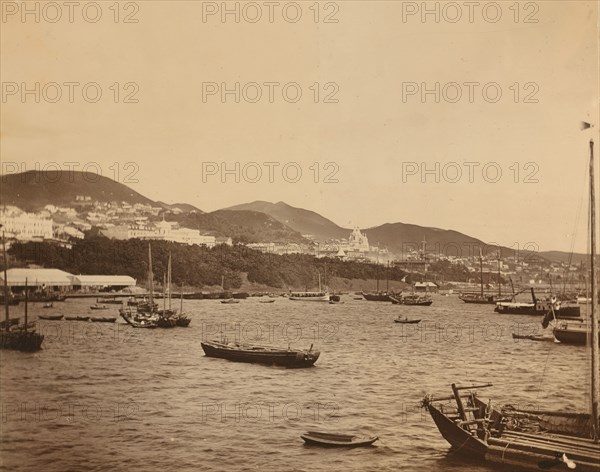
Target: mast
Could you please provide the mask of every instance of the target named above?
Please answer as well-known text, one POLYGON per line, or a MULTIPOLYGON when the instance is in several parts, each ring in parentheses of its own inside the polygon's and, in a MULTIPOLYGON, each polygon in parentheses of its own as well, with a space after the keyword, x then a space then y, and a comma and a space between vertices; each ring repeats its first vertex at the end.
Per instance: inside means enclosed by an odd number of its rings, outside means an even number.
POLYGON ((163 315, 166 315, 166 297, 167 299, 166 290, 166 275, 164 272, 163 274, 163 315))
POLYGON ((376 285, 376 292, 379 293, 379 244, 378 242, 377 252, 376 271, 377 282, 376 285))
POLYGON ((388 259, 386 274, 386 293, 389 293, 389 261, 388 259))
POLYGON ((169 251, 168 268, 167 282, 168 298, 169 310, 171 310, 171 259, 171 254, 169 251))
POLYGON ((498 266, 498 294, 500 298, 502 294, 501 280, 500 263, 500 251, 498 254, 498 258, 497 262, 498 266))
POLYGON ((479 260, 480 264, 480 290, 481 298, 485 297, 484 296, 483 277, 483 273, 482 256, 481 247, 480 250, 479 260))
POLYGON ((183 315, 183 286, 180 286, 180 315, 183 315))
POLYGON ((24 303, 25 301, 24 316, 24 328, 25 332, 27 332, 28 318, 28 280, 26 277, 25 282, 25 296, 24 303))
POLYGON ((151 246, 149 242, 148 249, 148 256, 149 260, 148 277, 149 295, 149 299, 151 310, 153 310, 153 278, 152 263, 151 246))
POLYGON ((321 276, 319 271, 318 273, 318 280, 319 292, 321 292, 321 276))
POLYGON ((597 285, 595 261, 596 255, 596 219, 595 196, 594 165, 594 141, 590 139, 590 208, 591 242, 591 257, 590 261, 591 271, 591 295, 592 299, 591 310, 591 347, 592 351, 591 368, 591 405, 592 431, 593 437, 597 442, 600 438, 600 422, 599 418, 600 386, 599 376, 600 360, 599 351, 598 300, 598 289, 597 285))
POLYGON ((4 276, 4 294, 5 316, 5 327, 6 331, 9 331, 9 295, 7 277, 7 260, 5 244, 5 235, 3 230, 2 235, 2 240, 3 258, 4 270, 3 268, 4 276))

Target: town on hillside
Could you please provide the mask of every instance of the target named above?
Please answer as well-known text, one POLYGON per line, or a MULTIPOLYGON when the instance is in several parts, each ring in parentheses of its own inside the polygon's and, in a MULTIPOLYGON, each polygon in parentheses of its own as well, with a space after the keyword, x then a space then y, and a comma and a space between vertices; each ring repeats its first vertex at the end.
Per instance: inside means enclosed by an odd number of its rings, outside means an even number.
MULTIPOLYGON (((188 245, 195 245, 211 248, 221 244, 231 246, 235 243, 264 253, 280 255, 291 254, 304 254, 319 258, 333 258, 338 260, 371 263, 397 267, 409 273, 425 274, 433 268, 458 266, 466 268, 472 276, 469 282, 478 283, 481 277, 489 285, 494 284, 499 280, 511 280, 518 284, 541 285, 556 283, 584 283, 582 266, 561 261, 550 261, 531 252, 489 247, 482 253, 472 247, 461 250, 450 246, 443 248, 438 244, 428 244, 425 240, 418 242, 405 242, 402 253, 395 253, 380 245, 370 242, 366 233, 356 226, 346 238, 319 241, 311 234, 302 234, 305 242, 273 241, 245 242, 234 241, 230 235, 220 235, 208 230, 187 228, 175 221, 169 221, 169 217, 180 215, 185 211, 175 207, 167 210, 162 207, 141 203, 93 201, 91 197, 79 194, 70 206, 57 206, 50 203, 38 212, 27 212, 15 206, 3 206, 0 210, 0 218, 7 246, 14 242, 47 242, 70 248, 77 240, 81 240, 94 229, 97 233, 114 240, 127 240, 132 239, 164 241, 188 245)), ((441 282, 452 282, 451 277, 441 282)))

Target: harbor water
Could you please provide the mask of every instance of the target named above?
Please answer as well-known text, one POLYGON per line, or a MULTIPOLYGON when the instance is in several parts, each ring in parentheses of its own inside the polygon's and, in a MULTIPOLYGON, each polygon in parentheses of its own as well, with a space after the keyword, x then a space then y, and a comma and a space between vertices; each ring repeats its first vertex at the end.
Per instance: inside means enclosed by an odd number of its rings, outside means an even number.
MULTIPOLYGON (((13 472, 28 471, 249 471, 450 471, 465 470, 463 460, 452 454, 427 413, 418 406, 425 394, 451 395, 450 383, 494 383, 493 387, 480 390, 480 397, 498 407, 507 403, 524 408, 588 410, 586 348, 512 339, 512 333, 542 334, 539 317, 495 314, 491 305, 467 305, 453 296, 435 296, 431 307, 409 307, 354 299, 352 295, 344 295, 342 304, 294 301, 279 296, 274 303, 259 303, 260 298, 249 298, 237 304, 222 304, 217 300, 186 301, 185 310, 193 317, 189 328, 135 330, 119 319, 116 324, 67 321, 39 321, 37 329, 45 335, 43 350, 33 353, 1 351, 2 432, 0 469, 13 472), (321 356, 312 369, 290 369, 232 362, 203 356, 200 341, 221 338, 245 343, 321 350, 321 356), (305 446, 299 434, 311 430, 379 435, 375 447, 344 450, 305 446), (422 319, 419 325, 403 325, 392 321, 398 316, 422 319)), ((44 310, 41 303, 29 305, 31 319, 43 314, 117 316, 117 306, 94 313, 89 310, 90 300, 71 299, 44 310)), ((499 470, 476 463, 468 464, 469 471, 499 470)), ((11 308, 11 316, 23 316, 23 305, 11 308)))

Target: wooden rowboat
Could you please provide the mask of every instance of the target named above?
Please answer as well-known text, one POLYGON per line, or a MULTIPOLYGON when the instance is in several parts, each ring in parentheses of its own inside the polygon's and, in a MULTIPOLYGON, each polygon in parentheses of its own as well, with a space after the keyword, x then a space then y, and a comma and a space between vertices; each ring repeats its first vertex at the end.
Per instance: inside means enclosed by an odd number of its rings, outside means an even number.
POLYGON ((365 436, 346 434, 338 434, 310 431, 300 435, 306 444, 322 446, 323 447, 364 447, 371 446, 374 442, 378 440, 378 436, 365 436))
POLYGON ((409 318, 400 319, 402 318, 398 318, 393 321, 397 323, 410 324, 416 324, 421 322, 421 319, 407 319, 409 318))
POLYGON ((64 315, 39 315, 39 317, 38 318, 42 320, 55 321, 62 320, 64 315))

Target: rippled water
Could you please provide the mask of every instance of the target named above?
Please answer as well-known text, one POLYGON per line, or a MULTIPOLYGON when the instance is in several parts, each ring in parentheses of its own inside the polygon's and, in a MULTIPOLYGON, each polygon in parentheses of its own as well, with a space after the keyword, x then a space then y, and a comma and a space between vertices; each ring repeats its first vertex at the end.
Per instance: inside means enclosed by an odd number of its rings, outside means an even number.
MULTIPOLYGON (((483 398, 491 397, 495 404, 511 403, 529 407, 587 409, 587 358, 585 348, 511 339, 511 332, 535 333, 541 331, 537 317, 496 315, 490 306, 466 305, 454 297, 435 296, 432 307, 400 307, 389 304, 354 300, 346 295, 344 304, 334 305, 278 299, 270 305, 251 298, 236 305, 224 305, 216 301, 186 301, 186 310, 192 313, 191 327, 168 330, 134 330, 120 321, 115 325, 62 321, 40 321, 39 328, 46 336, 43 350, 35 354, 1 351, 2 406, 2 471, 157 471, 162 470, 201 471, 324 471, 461 470, 462 462, 448 453, 448 447, 428 415, 417 407, 424 393, 450 394, 451 382, 493 382, 495 387, 480 391, 483 398), (304 348, 314 344, 322 353, 314 368, 293 370, 232 362, 204 357, 199 341, 221 337, 220 332, 232 340, 304 348), (304 446, 299 434, 312 429, 372 433, 380 437, 377 447, 348 450, 331 450, 304 446), (398 314, 422 319, 420 327, 393 323, 398 314)), ((31 307, 32 318, 41 313, 88 314, 92 300, 69 300, 49 310, 31 307)), ((115 316, 116 305, 94 315, 115 316)), ((469 464, 469 470, 491 470, 478 464, 469 464)), ((12 307, 14 317, 23 307, 12 307)))

